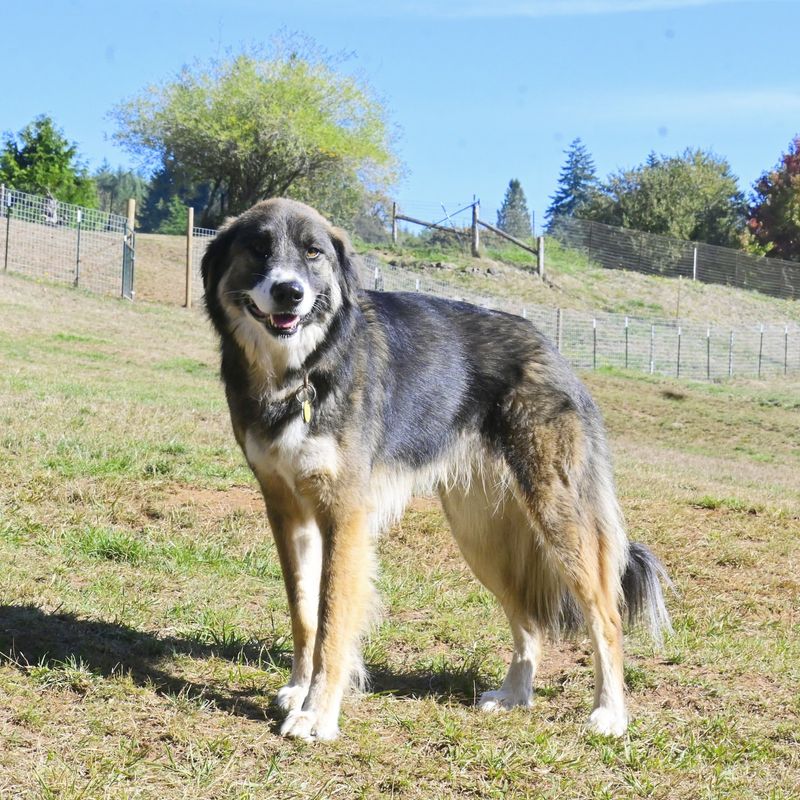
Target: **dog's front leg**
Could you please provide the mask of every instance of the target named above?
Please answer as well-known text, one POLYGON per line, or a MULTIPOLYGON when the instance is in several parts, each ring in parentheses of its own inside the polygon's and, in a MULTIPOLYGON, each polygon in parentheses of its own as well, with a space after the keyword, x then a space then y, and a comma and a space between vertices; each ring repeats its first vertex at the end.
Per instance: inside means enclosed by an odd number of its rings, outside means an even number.
POLYGON ((357 667, 359 639, 366 619, 371 591, 372 558, 365 511, 358 509, 335 515, 321 526, 323 533, 323 545, 317 633, 313 661, 313 673, 309 690, 302 707, 289 713, 281 730, 282 735, 307 739, 331 740, 337 737, 341 700, 353 670, 357 667))

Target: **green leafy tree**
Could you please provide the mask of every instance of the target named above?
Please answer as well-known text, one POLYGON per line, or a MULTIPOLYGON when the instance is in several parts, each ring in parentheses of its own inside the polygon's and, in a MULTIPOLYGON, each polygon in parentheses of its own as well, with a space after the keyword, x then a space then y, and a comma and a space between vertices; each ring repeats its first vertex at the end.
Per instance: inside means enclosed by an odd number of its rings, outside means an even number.
POLYGON ((565 152, 567 158, 560 174, 557 188, 545 213, 548 226, 558 217, 571 217, 580 216, 582 211, 595 197, 599 190, 599 184, 593 159, 580 138, 575 138, 565 152))
POLYGON ((610 224, 678 238, 726 246, 737 246, 741 243, 745 214, 744 198, 738 187, 738 181, 726 160, 706 151, 687 149, 683 154, 675 156, 657 156, 652 152, 645 163, 633 169, 612 174, 602 186, 599 194, 583 208, 582 216, 610 224))
POLYGON ((112 114, 117 124, 116 140, 156 169, 168 164, 178 185, 207 188, 207 199, 198 216, 202 225, 215 225, 228 214, 239 213, 262 198, 281 195, 296 196, 314 202, 318 186, 322 195, 331 193, 331 187, 357 185, 372 190, 390 185, 394 178, 395 161, 383 107, 371 97, 368 87, 355 78, 338 73, 332 59, 315 55, 320 49, 306 43, 297 48, 293 39, 278 45, 269 56, 240 54, 212 64, 184 68, 175 79, 148 88, 139 96, 116 107, 112 114))
POLYGON ((6 133, 0 155, 0 181, 17 190, 42 195, 50 194, 58 200, 88 207, 97 207, 96 187, 85 166, 78 161, 77 146, 67 140, 49 116, 41 115, 16 134, 6 133))
POLYGON ((507 188, 502 205, 497 214, 497 227, 511 235, 522 239, 531 237, 531 218, 524 192, 518 179, 512 179, 507 188))
POLYGON ((772 171, 764 173, 755 184, 747 227, 757 250, 769 256, 800 261, 800 136, 796 136, 789 146, 788 152, 782 155, 777 165, 772 171))
POLYGON ((139 212, 147 193, 147 182, 145 178, 135 172, 118 167, 114 170, 108 162, 104 161, 92 177, 96 185, 100 210, 120 215, 127 215, 127 201, 132 198, 136 201, 136 207, 139 212))

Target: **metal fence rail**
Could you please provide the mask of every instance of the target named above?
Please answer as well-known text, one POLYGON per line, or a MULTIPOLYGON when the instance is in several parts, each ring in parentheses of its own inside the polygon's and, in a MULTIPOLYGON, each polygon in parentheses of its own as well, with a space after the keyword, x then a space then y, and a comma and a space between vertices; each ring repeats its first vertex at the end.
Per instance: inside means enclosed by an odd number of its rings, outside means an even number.
POLYGON ((669 237, 616 227, 588 220, 561 217, 554 220, 550 233, 567 247, 584 251, 595 261, 607 268, 630 270, 669 277, 681 277, 753 290, 776 297, 794 299, 800 298, 800 263, 753 255, 733 249, 675 239, 669 237))
POLYGON ((121 216, 60 202, 54 199, 3 188, 0 192, 0 256, 3 270, 71 285, 104 294, 133 297, 133 273, 132 232, 128 230, 127 219, 121 216))

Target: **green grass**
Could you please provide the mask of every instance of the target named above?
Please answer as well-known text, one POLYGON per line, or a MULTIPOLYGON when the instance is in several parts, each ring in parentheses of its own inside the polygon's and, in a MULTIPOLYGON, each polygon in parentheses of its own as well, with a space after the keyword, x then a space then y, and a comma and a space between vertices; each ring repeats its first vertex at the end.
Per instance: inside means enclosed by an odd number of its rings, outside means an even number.
POLYGON ((283 740, 276 734, 281 718, 270 701, 291 670, 291 636, 280 569, 256 488, 233 441, 217 370, 215 345, 203 316, 174 308, 127 304, 46 287, 50 314, 40 316, 42 286, 0 275, 0 713, 0 798, 286 798, 736 798, 797 798, 800 784, 800 626, 797 615, 800 593, 800 435, 797 381, 680 382, 608 368, 585 377, 605 416, 615 454, 620 497, 632 538, 654 547, 675 580, 677 592, 668 598, 676 630, 659 653, 639 631, 628 634, 625 675, 633 724, 620 742, 586 734, 583 726, 591 706, 592 674, 588 643, 583 636, 546 647, 533 710, 482 716, 472 706, 475 696, 501 681, 511 646, 502 613, 465 567, 434 502, 420 499, 379 544, 382 618, 364 644, 373 683, 370 693, 345 698, 341 739, 324 747, 283 740))

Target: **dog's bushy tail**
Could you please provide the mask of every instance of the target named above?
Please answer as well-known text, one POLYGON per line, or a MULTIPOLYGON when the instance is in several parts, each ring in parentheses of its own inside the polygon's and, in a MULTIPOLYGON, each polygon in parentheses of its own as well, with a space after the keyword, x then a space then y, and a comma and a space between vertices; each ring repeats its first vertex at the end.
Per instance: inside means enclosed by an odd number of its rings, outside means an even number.
POLYGON ((672 589, 673 585, 663 565, 649 548, 641 543, 631 542, 628 548, 628 559, 622 578, 625 618, 629 625, 644 624, 648 629, 655 643, 660 647, 663 643, 663 634, 672 632, 670 617, 665 603, 662 585, 672 589))

